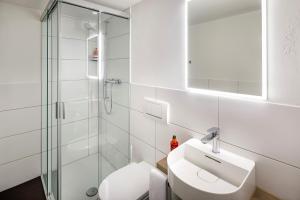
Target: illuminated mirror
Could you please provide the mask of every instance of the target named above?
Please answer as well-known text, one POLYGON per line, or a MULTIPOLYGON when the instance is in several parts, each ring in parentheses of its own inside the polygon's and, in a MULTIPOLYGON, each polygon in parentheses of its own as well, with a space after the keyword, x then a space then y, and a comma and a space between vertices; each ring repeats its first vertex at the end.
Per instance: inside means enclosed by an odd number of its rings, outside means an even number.
POLYGON ((250 96, 261 98, 266 98, 266 21, 266 0, 187 0, 188 8, 188 58, 186 84, 189 90, 202 93, 209 93, 240 96, 250 96))

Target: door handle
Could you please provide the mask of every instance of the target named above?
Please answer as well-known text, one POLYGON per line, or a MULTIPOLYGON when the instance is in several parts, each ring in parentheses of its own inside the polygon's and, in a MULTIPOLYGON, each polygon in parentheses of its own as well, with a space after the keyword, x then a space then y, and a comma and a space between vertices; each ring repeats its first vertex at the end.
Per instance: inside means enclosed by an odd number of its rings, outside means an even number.
POLYGON ((65 104, 64 102, 58 103, 60 102, 56 102, 55 104, 55 108, 56 112, 55 110, 56 119, 62 119, 60 118, 65 119, 66 117, 65 104))
POLYGON ((59 104, 57 101, 55 104, 55 111, 56 113, 55 112, 56 119, 59 119, 59 104))
POLYGON ((66 103, 62 102, 62 116, 64 120, 66 117, 65 104, 66 103))

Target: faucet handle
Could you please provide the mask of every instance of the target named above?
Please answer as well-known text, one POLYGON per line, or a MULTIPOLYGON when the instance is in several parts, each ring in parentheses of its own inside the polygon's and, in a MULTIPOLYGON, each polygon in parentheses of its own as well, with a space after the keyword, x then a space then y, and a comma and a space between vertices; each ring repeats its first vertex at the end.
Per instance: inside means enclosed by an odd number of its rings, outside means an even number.
POLYGON ((220 130, 221 129, 217 127, 213 127, 209 129, 206 131, 210 134, 218 134, 220 130))

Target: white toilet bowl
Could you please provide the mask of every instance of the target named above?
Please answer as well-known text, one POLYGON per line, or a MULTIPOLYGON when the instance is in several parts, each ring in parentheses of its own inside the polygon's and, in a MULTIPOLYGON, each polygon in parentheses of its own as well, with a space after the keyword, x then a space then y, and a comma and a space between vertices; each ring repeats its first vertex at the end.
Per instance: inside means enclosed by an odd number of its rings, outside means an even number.
POLYGON ((105 178, 102 182, 99 187, 99 196, 101 200, 133 200, 144 199, 148 196, 149 186, 150 173, 153 166, 143 161, 139 163, 132 163, 114 172, 105 178))

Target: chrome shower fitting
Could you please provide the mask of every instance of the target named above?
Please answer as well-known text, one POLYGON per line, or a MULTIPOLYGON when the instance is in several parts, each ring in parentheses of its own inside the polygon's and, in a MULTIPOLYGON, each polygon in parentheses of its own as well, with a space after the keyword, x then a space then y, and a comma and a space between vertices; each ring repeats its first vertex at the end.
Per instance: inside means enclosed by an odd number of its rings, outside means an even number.
POLYGON ((122 83, 120 79, 105 79, 103 87, 104 85, 103 93, 104 107, 107 114, 111 114, 112 110, 113 95, 112 93, 113 85, 118 85, 122 83), (108 85, 110 86, 110 94, 108 97, 107 93, 108 85), (107 104, 109 101, 109 108, 107 108, 107 104))

